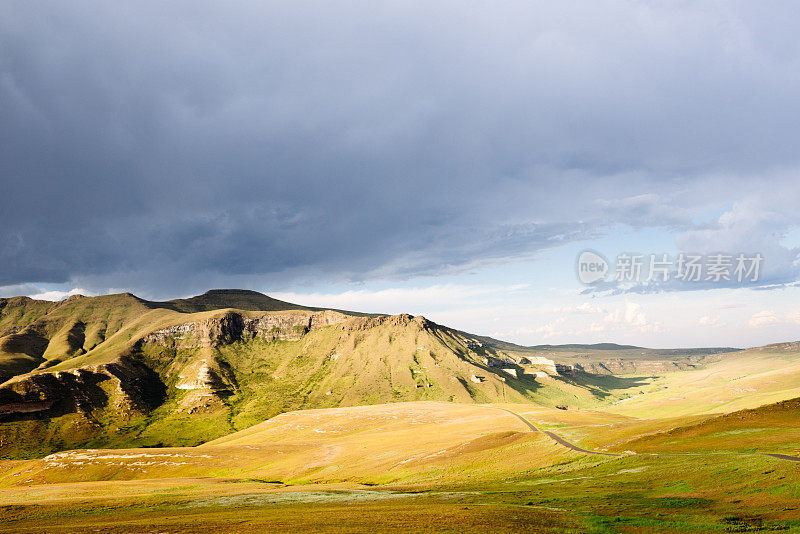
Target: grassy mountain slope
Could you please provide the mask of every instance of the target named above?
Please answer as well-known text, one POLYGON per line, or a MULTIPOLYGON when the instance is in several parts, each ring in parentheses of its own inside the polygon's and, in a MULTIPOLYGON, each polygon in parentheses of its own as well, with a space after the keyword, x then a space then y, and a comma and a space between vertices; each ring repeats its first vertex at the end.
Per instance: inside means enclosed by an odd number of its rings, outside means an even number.
POLYGON ((27 299, 0 299, 0 362, 0 381, 38 369, 44 369, 85 354, 99 347, 126 327, 152 310, 145 302, 128 293, 89 298, 74 296, 62 302, 52 303, 27 299), (23 355, 24 363, 18 360, 23 355))
POLYGON ((158 304, 125 294, 48 303, 21 298, 0 300, 0 370, 10 379, 0 386, 0 532, 40 532, 43 522, 57 531, 295 531, 302 525, 313 531, 373 531, 376 521, 397 531, 422 530, 434 520, 457 531, 543 531, 564 529, 578 532, 790 530, 800 528, 800 479, 795 462, 754 453, 799 454, 800 342, 734 352, 693 349, 665 351, 610 345, 521 347, 461 332, 409 315, 375 316, 296 306, 250 292, 214 291, 192 298, 158 304), (589 449, 641 453, 616 456, 587 455, 565 447, 501 409, 511 409, 536 426, 589 449))
POLYGON ((612 343, 578 344, 567 344, 555 345, 547 344, 527 346, 523 346, 485 336, 473 336, 478 340, 490 347, 522 356, 533 357, 545 357, 568 363, 592 362, 616 359, 623 359, 633 361, 641 360, 666 361, 683 360, 700 362, 710 358, 714 359, 722 354, 742 350, 736 348, 724 347, 687 348, 669 349, 657 349, 612 343))
POLYGON ((640 417, 673 417, 690 415, 723 413, 752 408, 800 396, 800 343, 784 343, 725 354, 705 367, 679 373, 666 373, 653 379, 634 396, 617 402, 610 408, 619 413, 640 417))
POLYGON ((0 453, 5 457, 28 457, 79 446, 193 445, 239 430, 289 410, 408 401, 433 400, 467 403, 496 402, 531 402, 547 405, 591 406, 608 395, 611 389, 633 387, 638 382, 602 377, 587 379, 553 373, 535 377, 530 368, 460 332, 412 316, 369 316, 293 306, 250 291, 213 291, 196 298, 164 303, 149 302, 128 294, 88 298, 75 296, 63 302, 43 304, 29 299, 0 316, 0 324, 6 325, 4 361, 12 368, 0 390, 0 453))
POLYGON ((215 290, 194 298, 158 303, 123 294, 89 298, 77 296, 55 304, 21 298, 0 300, 0 369, 7 381, 0 386, 0 458, 24 458, 75 447, 191 446, 235 432, 282 413, 295 410, 412 401, 445 401, 463 403, 525 403, 574 409, 602 407, 629 416, 684 416, 741 409, 800 395, 793 377, 800 371, 800 347, 770 348, 710 356, 698 349, 659 360, 647 349, 605 345, 588 349, 596 356, 645 350, 648 360, 619 358, 590 363, 561 363, 531 351, 465 333, 408 315, 378 316, 296 306, 251 291, 215 290), (731 381, 748 387, 730 388, 731 381))
POLYGON ((800 453, 800 397, 754 408, 703 418, 698 421, 684 420, 678 424, 674 423, 661 431, 650 433, 618 443, 614 448, 621 449, 630 449, 642 452, 664 451, 687 452, 707 451, 774 452, 796 455, 800 453))

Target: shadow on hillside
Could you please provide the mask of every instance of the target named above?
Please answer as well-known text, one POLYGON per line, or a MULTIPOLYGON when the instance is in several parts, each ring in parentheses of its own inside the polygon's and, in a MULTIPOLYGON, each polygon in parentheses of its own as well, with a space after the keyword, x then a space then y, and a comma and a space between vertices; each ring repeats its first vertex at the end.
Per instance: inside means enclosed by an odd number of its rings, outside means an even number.
POLYGON ((43 401, 37 396, 21 394, 11 390, 3 390, 2 406, 10 410, 6 413, 0 412, 0 419, 3 423, 36 420, 47 420, 73 413, 80 413, 90 418, 94 410, 108 406, 110 400, 106 391, 101 387, 101 383, 110 379, 105 376, 86 373, 79 381, 73 374, 65 373, 58 378, 44 374, 39 385, 42 392, 52 400, 43 401))
POLYGON ((532 378, 526 378, 524 374, 523 377, 519 379, 506 380, 506 385, 515 391, 526 397, 535 394, 537 390, 543 387, 543 385, 532 378))
POLYGON ((613 391, 641 388, 649 385, 651 381, 658 377, 652 376, 620 377, 613 375, 604 375, 579 372, 571 376, 561 376, 560 379, 573 385, 585 387, 591 391, 593 395, 601 399, 611 396, 613 391))

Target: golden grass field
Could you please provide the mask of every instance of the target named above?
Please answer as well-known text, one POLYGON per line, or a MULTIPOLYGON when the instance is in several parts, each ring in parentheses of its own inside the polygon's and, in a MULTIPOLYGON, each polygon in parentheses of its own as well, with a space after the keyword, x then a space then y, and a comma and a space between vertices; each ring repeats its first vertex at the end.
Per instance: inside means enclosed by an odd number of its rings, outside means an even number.
POLYGON ((334 315, 340 322, 297 332, 296 320, 308 321, 315 309, 299 308, 250 291, 214 291, 191 299, 154 304, 126 294, 47 303, 26 299, 0 299, 0 372, 12 377, 0 392, 12 400, 0 423, 0 532, 173 532, 699 532, 800 531, 800 353, 797 342, 716 354, 700 348, 682 352, 607 346, 523 347, 467 334, 409 316, 334 315), (575 363, 629 358, 631 374, 562 373, 522 360, 552 356, 575 363), (251 338, 232 338, 222 327, 232 316, 238 320, 291 321, 273 338, 271 329, 251 338), (14 402, 38 402, 62 388, 69 394, 45 412, 13 413, 14 402), (127 359, 149 366, 150 374, 108 375, 97 369, 127 359), (164 340, 149 334, 187 324, 198 326, 191 337, 178 328, 164 340), (214 383, 193 385, 206 367, 217 373, 214 383), (98 380, 75 383, 81 372, 98 380))
MULTIPOLYGON (((5 462, 0 465, 1 530, 8 532, 40 532, 45 523, 49 532, 198 532, 210 529, 228 532, 289 531, 306 528, 321 532, 428 531, 533 531, 613 532, 728 531, 739 528, 800 528, 800 463, 750 453, 719 454, 713 449, 691 456, 587 455, 568 449, 498 407, 517 413, 539 428, 554 430, 561 436, 593 435, 593 440, 578 440, 579 445, 605 448, 623 436, 629 440, 637 423, 644 435, 652 432, 654 423, 598 411, 567 411, 524 405, 461 405, 452 403, 414 402, 285 413, 245 430, 197 447, 67 451, 36 460, 5 462)), ((800 452, 791 437, 780 450, 800 452)), ((685 449, 664 447, 659 452, 680 454, 685 449)), ((771 426, 787 423, 777 415, 771 426)))

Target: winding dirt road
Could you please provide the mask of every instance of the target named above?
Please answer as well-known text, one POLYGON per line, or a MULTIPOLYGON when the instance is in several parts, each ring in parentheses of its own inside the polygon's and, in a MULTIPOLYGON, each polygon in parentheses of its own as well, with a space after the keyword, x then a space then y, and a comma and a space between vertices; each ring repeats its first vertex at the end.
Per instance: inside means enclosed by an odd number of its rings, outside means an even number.
POLYGON ((546 435, 553 440, 563 446, 574 451, 586 454, 617 457, 628 456, 671 457, 684 457, 713 455, 711 454, 726 455, 768 456, 778 459, 796 462, 800 462, 800 457, 775 453, 744 453, 728 452, 706 453, 643 453, 645 454, 631 453, 621 454, 587 450, 565 440, 553 432, 540 429, 533 424, 521 415, 508 409, 496 407, 488 406, 490 408, 503 411, 517 418, 522 422, 533 432, 540 432, 546 435))

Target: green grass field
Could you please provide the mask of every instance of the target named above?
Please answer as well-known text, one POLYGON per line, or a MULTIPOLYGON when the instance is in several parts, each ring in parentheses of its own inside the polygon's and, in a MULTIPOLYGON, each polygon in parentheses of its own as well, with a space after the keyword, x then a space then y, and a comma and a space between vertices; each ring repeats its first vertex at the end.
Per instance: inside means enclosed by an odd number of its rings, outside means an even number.
POLYGON ((285 532, 305 529, 322 532, 701 532, 800 531, 800 381, 800 345, 784 344, 740 351, 701 349, 667 351, 613 346, 521 347, 453 330, 412 316, 379 316, 299 307, 252 292, 219 292, 162 304, 124 294, 45 303, 28 299, 0 299, 0 371, 9 379, 0 389, 0 532, 285 532), (558 372, 548 358, 598 369, 623 369, 616 373, 558 372))
POLYGON ((111 532, 196 532, 211 528, 228 532, 287 531, 303 527, 323 532, 352 531, 427 531, 503 531, 642 532, 792 530, 800 528, 800 476, 797 463, 759 455, 706 453, 689 456, 595 456, 569 450, 540 432, 531 432, 520 420, 496 407, 513 410, 538 426, 556 429, 560 436, 574 425, 582 429, 617 422, 624 418, 599 412, 567 412, 524 405, 471 406, 445 403, 400 403, 385 405, 292 412, 199 447, 176 449, 87 450, 61 453, 39 460, 0 463, 0 513, 4 532, 35 532, 45 521, 50 532, 79 532, 94 529, 111 532))

